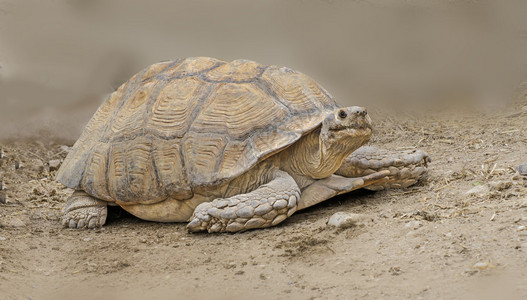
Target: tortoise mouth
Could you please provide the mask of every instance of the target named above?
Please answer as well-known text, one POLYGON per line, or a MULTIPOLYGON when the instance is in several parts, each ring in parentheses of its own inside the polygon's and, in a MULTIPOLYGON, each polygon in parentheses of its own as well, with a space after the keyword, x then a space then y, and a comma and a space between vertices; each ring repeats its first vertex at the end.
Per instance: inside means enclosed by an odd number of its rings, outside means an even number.
POLYGON ((338 124, 329 128, 330 131, 336 132, 340 132, 358 130, 365 130, 369 129, 370 132, 372 129, 371 123, 362 121, 363 122, 358 121, 352 122, 354 123, 343 125, 345 124, 338 124))
POLYGON ((329 136, 330 138, 339 143, 350 143, 354 144, 358 142, 360 143, 364 143, 369 140, 372 134, 372 130, 371 125, 360 125, 362 126, 344 127, 336 128, 332 128, 328 130, 329 136))

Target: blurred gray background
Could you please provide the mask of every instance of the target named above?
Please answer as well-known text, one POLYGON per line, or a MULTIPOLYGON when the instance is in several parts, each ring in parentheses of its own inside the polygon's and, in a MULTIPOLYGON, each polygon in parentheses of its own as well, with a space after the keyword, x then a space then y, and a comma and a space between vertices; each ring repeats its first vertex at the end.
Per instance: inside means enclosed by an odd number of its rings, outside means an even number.
POLYGON ((272 0, 183 0, 179 1, 99 0, 0 0, 0 139, 43 137, 71 141, 77 138, 83 127, 105 96, 141 69, 155 62, 192 56, 209 56, 227 60, 243 58, 266 64, 284 65, 308 74, 330 91, 340 103, 403 109, 443 110, 464 108, 482 110, 505 106, 527 76, 527 1, 418 1, 272 0))

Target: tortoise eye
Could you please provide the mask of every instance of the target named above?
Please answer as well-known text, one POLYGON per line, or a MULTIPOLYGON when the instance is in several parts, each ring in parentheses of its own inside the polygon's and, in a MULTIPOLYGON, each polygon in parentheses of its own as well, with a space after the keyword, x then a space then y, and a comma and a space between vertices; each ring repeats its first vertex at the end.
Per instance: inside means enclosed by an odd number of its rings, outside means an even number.
POLYGON ((339 117, 343 119, 347 117, 347 113, 343 110, 340 110, 338 114, 339 117))

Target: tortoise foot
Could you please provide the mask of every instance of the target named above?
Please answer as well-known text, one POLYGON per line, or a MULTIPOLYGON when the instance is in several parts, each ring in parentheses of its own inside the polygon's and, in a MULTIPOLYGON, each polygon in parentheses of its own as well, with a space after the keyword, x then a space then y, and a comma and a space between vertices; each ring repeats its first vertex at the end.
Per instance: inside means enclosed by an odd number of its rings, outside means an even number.
POLYGON ((225 199, 216 199, 211 202, 204 202, 197 206, 192 217, 190 222, 187 226, 188 230, 192 232, 207 230, 209 233, 216 232, 238 232, 250 229, 270 227, 279 224, 294 213, 297 209, 300 196, 300 191, 293 178, 285 172, 276 169, 273 176, 276 177, 268 183, 247 194, 241 194, 225 199))
POLYGON ((363 146, 346 158, 335 174, 350 178, 373 174, 373 173, 386 170, 390 171, 386 181, 370 185, 364 188, 375 191, 390 188, 406 188, 414 184, 426 176, 428 169, 428 164, 431 160, 430 156, 425 152, 421 150, 391 151, 369 146, 363 146))
POLYGON ((86 228, 90 229, 103 226, 106 221, 107 215, 107 202, 92 197, 82 191, 75 191, 67 201, 62 218, 62 225, 66 228, 75 228, 79 229, 86 228))

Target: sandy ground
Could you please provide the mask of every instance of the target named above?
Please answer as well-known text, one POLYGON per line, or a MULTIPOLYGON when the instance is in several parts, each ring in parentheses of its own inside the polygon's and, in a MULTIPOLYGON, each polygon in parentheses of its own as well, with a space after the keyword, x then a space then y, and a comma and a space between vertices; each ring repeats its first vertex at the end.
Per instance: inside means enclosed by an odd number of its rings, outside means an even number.
POLYGON ((2 299, 141 299, 153 297, 157 299, 207 298, 218 299, 405 299, 466 299, 470 296, 480 299, 525 299, 527 295, 527 178, 515 174, 514 167, 527 160, 526 147, 527 102, 521 101, 506 110, 488 115, 393 114, 373 112, 372 117, 376 125, 376 136, 371 143, 393 149, 421 148, 433 156, 428 179, 411 188, 373 193, 362 191, 336 198, 296 214, 277 227, 234 234, 188 234, 184 224, 166 224, 143 221, 112 208, 107 226, 96 230, 63 230, 59 221, 62 207, 71 191, 54 182, 55 164, 66 156, 69 146, 48 140, 36 141, 6 141, 2 143, 3 156, 0 163, 7 203, 0 203, 0 292, 2 299), (339 211, 361 213, 372 219, 365 226, 339 230, 326 226, 327 218, 339 211), (475 196, 465 193, 477 186, 489 187, 475 196))
POLYGON ((513 103, 496 102, 527 77, 525 65, 527 44, 526 1, 342 1, 262 1, 138 1, 126 0, 104 1, 28 1, 0 0, 0 180, 4 184, 0 191, 0 300, 10 299, 306 299, 527 299, 527 176, 514 175, 516 166, 527 161, 527 98, 513 103), (165 224, 142 221, 118 209, 112 209, 107 226, 97 230, 71 230, 60 227, 61 210, 71 191, 52 181, 57 169, 80 130, 100 102, 100 98, 148 64, 162 60, 203 55, 226 59, 247 58, 266 64, 286 65, 310 75, 330 90, 342 105, 367 105, 377 128, 372 144, 391 149, 424 149, 433 158, 428 178, 408 189, 377 192, 357 191, 297 213, 277 227, 234 234, 187 234, 184 224, 165 224), (397 112, 386 107, 460 107, 474 100, 471 107, 499 107, 492 114, 397 112), (330 216, 340 211, 364 214, 371 220, 361 227, 338 230, 325 225, 330 216), (386 104, 384 112, 370 109, 372 102, 386 104), (475 187, 479 192, 467 195, 475 187))

